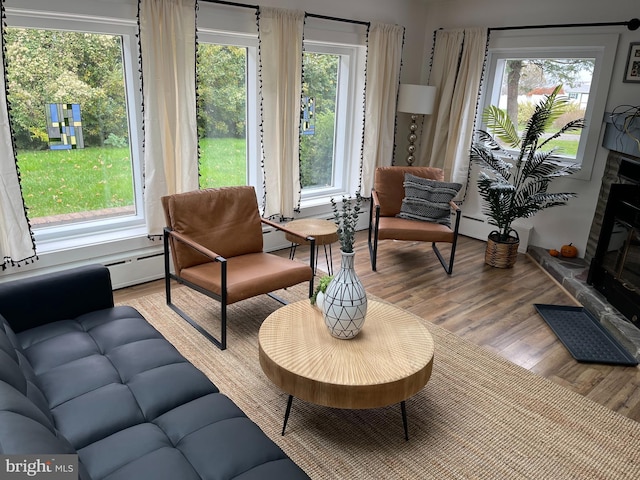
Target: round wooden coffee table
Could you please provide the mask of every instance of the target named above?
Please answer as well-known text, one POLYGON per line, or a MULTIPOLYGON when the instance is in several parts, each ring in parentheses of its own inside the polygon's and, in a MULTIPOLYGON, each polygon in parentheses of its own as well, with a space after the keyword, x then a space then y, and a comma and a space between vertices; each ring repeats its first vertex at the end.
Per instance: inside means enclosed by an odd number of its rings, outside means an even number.
POLYGON ((297 245, 306 245, 310 243, 303 239, 308 236, 314 237, 316 247, 315 258, 317 267, 318 254, 320 244, 324 247, 325 258, 329 275, 333 275, 333 267, 331 251, 331 244, 338 241, 337 226, 333 221, 320 219, 309 218, 307 219, 300 219, 289 222, 285 225, 288 229, 297 233, 303 237, 302 239, 285 232, 285 238, 292 243, 289 256, 290 260, 294 258, 297 245), (329 249, 327 252, 327 245, 329 249))
POLYGON ((321 312, 310 304, 309 300, 303 300, 282 307, 267 317, 259 330, 259 358, 261 367, 268 378, 289 395, 282 433, 284 435, 293 397, 324 406, 349 409, 379 408, 397 403, 401 403, 405 439, 408 435, 405 400, 423 389, 430 377, 433 363, 434 345, 432 336, 416 316, 391 304, 370 300, 363 330, 353 339, 345 340, 332 337, 326 326, 321 312))

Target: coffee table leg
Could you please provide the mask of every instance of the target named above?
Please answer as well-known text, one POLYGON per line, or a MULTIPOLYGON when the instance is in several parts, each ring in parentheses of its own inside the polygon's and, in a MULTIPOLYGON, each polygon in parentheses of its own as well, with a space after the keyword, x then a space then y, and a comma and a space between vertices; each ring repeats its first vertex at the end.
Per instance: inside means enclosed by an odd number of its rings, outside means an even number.
POLYGON ((293 395, 289 395, 285 414, 283 427, 281 436, 284 436, 287 423, 291 408, 293 399, 293 395))
POLYGON ((401 401, 401 408, 403 424, 404 427, 405 439, 407 441, 409 440, 408 435, 408 426, 406 409, 406 405, 405 401, 401 401))

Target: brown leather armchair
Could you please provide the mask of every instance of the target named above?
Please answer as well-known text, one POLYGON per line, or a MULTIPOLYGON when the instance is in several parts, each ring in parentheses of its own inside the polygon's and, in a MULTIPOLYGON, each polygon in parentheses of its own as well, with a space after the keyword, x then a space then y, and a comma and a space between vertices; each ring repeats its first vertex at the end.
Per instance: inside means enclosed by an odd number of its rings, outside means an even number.
POLYGON ((268 294, 279 301, 284 302, 270 292, 309 281, 309 296, 313 295, 314 237, 303 237, 275 223, 260 217, 254 188, 248 186, 201 190, 166 196, 162 200, 167 226, 164 230, 165 284, 167 304, 219 348, 225 350, 227 342, 227 305, 262 294, 268 294), (214 337, 171 301, 171 278, 201 293, 221 302, 221 331, 220 340, 214 337), (311 256, 309 265, 263 252, 263 223, 311 243, 311 256), (170 273, 169 252, 173 261, 175 274, 170 273))
POLYGON ((457 242, 461 210, 453 201, 449 202, 455 214, 452 228, 442 224, 396 217, 400 212, 405 192, 403 185, 405 173, 410 173, 416 176, 438 181, 444 181, 444 173, 442 169, 430 167, 390 166, 388 167, 378 167, 375 172, 369 222, 368 241, 372 270, 376 271, 378 241, 386 239, 431 242, 433 250, 448 275, 452 273, 457 242), (448 263, 443 257, 436 244, 440 242, 452 244, 448 263))

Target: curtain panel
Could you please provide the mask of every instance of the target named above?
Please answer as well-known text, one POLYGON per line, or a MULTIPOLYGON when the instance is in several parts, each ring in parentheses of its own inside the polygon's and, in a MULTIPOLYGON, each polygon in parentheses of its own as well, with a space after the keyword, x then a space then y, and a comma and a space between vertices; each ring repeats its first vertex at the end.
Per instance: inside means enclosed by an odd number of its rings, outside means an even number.
POLYGON ((302 83, 303 32, 305 15, 302 11, 260 7, 258 21, 260 76, 262 146, 264 185, 263 215, 269 217, 292 218, 295 211, 299 209, 301 191, 299 159, 299 138, 302 83))
POLYGON ((461 29, 447 31, 441 30, 436 32, 429 84, 437 87, 436 104, 432 115, 426 116, 418 164, 422 166, 431 166, 444 169, 445 180, 461 183, 463 187, 460 195, 464 195, 470 166, 469 153, 472 142, 477 105, 487 48, 488 30, 483 28, 461 29))
POLYGON ((196 0, 140 0, 138 4, 139 38, 143 84, 144 132, 144 204, 148 235, 160 235, 165 225, 164 215, 160 200, 161 196, 199 189, 198 172, 198 149, 196 103, 196 0))
POLYGON ((364 196, 368 196, 373 186, 374 171, 376 167, 390 164, 393 157, 395 128, 396 109, 404 34, 404 27, 396 25, 372 24, 368 36, 366 71, 365 104, 365 119, 360 182, 360 193, 364 196))
POLYGON ((1 16, 1 29, 2 47, 0 51, 0 62, 3 68, 2 81, 0 88, 0 265, 3 270, 9 265, 16 265, 36 259, 35 245, 22 194, 10 120, 7 96, 7 86, 5 50, 5 14, 4 3, 3 0, 0 4, 1 16))

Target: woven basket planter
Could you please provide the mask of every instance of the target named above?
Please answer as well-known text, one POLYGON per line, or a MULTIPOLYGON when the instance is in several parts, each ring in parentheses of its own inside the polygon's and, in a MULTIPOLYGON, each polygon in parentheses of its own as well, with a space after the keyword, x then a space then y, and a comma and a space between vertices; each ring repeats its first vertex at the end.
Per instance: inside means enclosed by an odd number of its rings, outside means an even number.
POLYGON ((498 232, 494 231, 489 234, 485 254, 485 263, 493 267, 500 268, 512 268, 516 262, 519 244, 519 239, 517 232, 513 231, 516 236, 510 236, 507 241, 500 241, 498 232))

